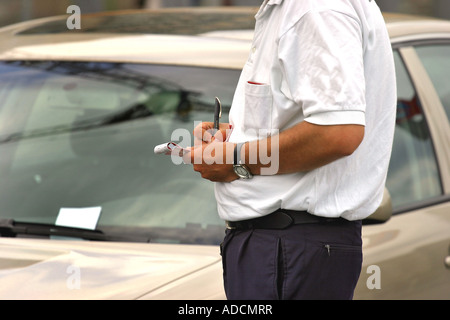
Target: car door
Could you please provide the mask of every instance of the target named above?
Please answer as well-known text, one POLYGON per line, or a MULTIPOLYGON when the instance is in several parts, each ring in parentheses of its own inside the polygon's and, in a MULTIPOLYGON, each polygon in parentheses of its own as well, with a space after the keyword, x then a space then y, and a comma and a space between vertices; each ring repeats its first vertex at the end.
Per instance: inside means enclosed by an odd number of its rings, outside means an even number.
POLYGON ((433 42, 422 42, 394 45, 394 56, 396 65, 398 100, 395 138, 387 182, 387 186, 393 202, 393 217, 385 224, 364 226, 363 232, 364 246, 364 265, 355 295, 355 299, 450 299, 450 271, 446 265, 448 261, 450 238, 450 195, 449 176, 450 160, 449 127, 448 123, 450 91, 450 46, 440 43, 437 48, 433 42))

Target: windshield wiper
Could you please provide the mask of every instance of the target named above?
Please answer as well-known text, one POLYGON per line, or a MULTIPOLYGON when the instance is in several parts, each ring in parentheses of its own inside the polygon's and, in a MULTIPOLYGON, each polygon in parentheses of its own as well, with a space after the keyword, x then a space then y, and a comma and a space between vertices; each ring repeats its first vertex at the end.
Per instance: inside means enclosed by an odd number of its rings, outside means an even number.
POLYGON ((137 105, 112 115, 84 120, 77 122, 72 125, 63 125, 52 127, 37 129, 26 132, 18 132, 1 136, 0 137, 0 144, 18 141, 25 139, 39 138, 71 132, 90 130, 110 125, 112 125, 124 122, 152 116, 152 112, 142 105, 137 105))
POLYGON ((47 236, 56 236, 74 238, 80 238, 85 240, 104 241, 143 242, 150 242, 149 238, 129 236, 121 236, 106 234, 99 230, 93 230, 69 227, 53 225, 51 224, 45 224, 22 222, 18 222, 11 219, 0 219, 0 237, 16 237, 20 235, 47 236))

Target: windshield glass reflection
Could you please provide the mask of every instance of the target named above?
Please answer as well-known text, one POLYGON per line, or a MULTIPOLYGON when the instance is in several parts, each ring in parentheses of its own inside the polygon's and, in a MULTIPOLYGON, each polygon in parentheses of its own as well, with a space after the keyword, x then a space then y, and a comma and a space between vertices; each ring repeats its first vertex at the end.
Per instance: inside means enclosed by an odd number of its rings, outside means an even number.
MULTIPOLYGON (((214 96, 220 96, 226 116, 239 75, 237 71, 200 68, 103 63, 59 62, 38 62, 2 62, 0 69, 0 217, 24 222, 54 224, 62 209, 100 207, 101 212, 97 227, 106 233, 140 234, 154 242, 218 244, 223 237, 223 223, 217 216, 212 184, 199 178, 195 173, 182 165, 175 165, 168 156, 153 155, 153 147, 170 139, 172 133, 178 129, 193 130, 194 121, 212 121, 214 96)), ((183 141, 187 145, 193 141, 183 141)))

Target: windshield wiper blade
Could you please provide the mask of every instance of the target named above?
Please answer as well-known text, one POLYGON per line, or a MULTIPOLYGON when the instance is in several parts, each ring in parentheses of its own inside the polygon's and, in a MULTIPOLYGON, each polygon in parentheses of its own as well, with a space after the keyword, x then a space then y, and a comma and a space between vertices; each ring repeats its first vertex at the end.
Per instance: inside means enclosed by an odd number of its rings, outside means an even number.
POLYGON ((45 224, 22 222, 18 222, 11 219, 0 219, 0 237, 15 237, 19 235, 48 236, 57 236, 73 238, 80 238, 85 240, 102 241, 113 241, 136 242, 150 242, 149 238, 121 236, 105 234, 100 230, 92 230, 79 228, 60 226, 49 224, 45 224))

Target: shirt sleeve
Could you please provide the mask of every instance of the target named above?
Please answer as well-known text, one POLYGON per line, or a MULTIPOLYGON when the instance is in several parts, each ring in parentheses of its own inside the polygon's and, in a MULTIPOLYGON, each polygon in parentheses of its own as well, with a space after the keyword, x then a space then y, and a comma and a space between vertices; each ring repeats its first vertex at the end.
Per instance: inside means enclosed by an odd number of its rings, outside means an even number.
POLYGON ((296 103, 302 108, 305 121, 321 125, 356 124, 365 125, 365 77, 363 57, 362 31, 359 23, 355 18, 343 13, 331 10, 310 11, 281 36, 279 44, 279 57, 283 72, 291 94, 296 103))

